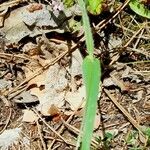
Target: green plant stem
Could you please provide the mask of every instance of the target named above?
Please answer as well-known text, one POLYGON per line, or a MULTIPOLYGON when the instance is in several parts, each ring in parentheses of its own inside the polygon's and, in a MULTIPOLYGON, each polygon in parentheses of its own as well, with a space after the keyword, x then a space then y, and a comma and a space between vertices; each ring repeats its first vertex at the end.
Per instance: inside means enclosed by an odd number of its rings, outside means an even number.
POLYGON ((92 59, 93 56, 94 46, 93 38, 90 25, 89 20, 86 9, 85 4, 83 0, 79 0, 79 5, 82 7, 80 7, 82 12, 83 24, 84 29, 85 33, 86 44, 88 52, 88 53, 92 59))

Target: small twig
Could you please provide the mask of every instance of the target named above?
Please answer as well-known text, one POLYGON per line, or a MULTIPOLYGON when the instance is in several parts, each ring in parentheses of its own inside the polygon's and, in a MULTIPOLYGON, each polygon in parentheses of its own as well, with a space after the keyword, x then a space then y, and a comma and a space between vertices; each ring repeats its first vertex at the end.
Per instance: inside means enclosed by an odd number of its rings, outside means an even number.
MULTIPOLYGON (((17 90, 16 92, 8 95, 8 99, 10 100, 11 99, 18 95, 24 91, 29 87, 25 85, 24 85, 18 89, 17 90)), ((5 96, 5 93, 4 94, 5 96)))
POLYGON ((6 2, 0 5, 2 7, 10 7, 11 5, 11 7, 19 4, 23 2, 26 2, 28 0, 14 0, 12 1, 6 2))
MULTIPOLYGON (((83 99, 82 101, 76 109, 71 115, 66 122, 66 123, 70 123, 70 122, 72 119, 74 115, 82 105, 83 103, 83 99)), ((60 135, 63 131, 65 126, 64 125, 63 123, 59 131, 58 132, 60 135)), ((54 139, 48 149, 49 150, 50 150, 55 142, 55 139, 54 139)))
MULTIPOLYGON (((142 31, 144 26, 142 26, 138 31, 134 33, 134 34, 130 39, 123 47, 126 48, 133 40, 141 31, 141 29, 142 31)), ((145 25, 145 24, 144 23, 144 25, 145 25)))
MULTIPOLYGON (((74 127, 66 122, 61 118, 61 120, 66 127, 71 131, 77 135, 81 132, 80 130, 74 127)), ((99 143, 92 138, 92 144, 91 142, 92 146, 97 147, 97 146, 99 143)))
MULTIPOLYGON (((123 26, 123 27, 118 24, 116 23, 114 23, 115 26, 122 29, 123 28, 123 30, 128 31, 130 33, 135 34, 135 31, 123 26)), ((148 34, 147 36, 145 35, 144 35, 140 37, 143 39, 148 40, 149 40, 148 34)), ((135 36, 135 38, 136 38, 136 37, 135 36)), ((137 36, 137 38, 138 38, 138 37, 137 36)))
POLYGON ((136 52, 140 54, 147 56, 145 57, 150 57, 150 54, 146 51, 142 51, 144 50, 137 48, 139 49, 134 48, 136 49, 132 48, 129 48, 128 46, 127 50, 130 51, 136 52))
POLYGON ((60 147, 60 144, 56 145, 53 149, 50 150, 57 150, 58 147, 60 147))
POLYGON ((112 99, 112 102, 116 105, 114 106, 118 106, 117 107, 124 115, 125 116, 127 117, 130 122, 139 132, 143 137, 143 138, 146 144, 146 140, 147 141, 145 136, 141 130, 139 125, 138 124, 130 114, 119 104, 114 96, 112 96, 108 90, 104 89, 104 91, 110 99, 111 101, 112 99))
POLYGON ((23 54, 25 55, 19 54, 18 55, 14 54, 2 53, 0 53, 0 57, 2 58, 6 58, 10 57, 11 58, 15 58, 13 57, 20 59, 28 60, 32 61, 36 59, 29 58, 27 55, 23 54))
MULTIPOLYGON (((138 30, 138 31, 134 33, 134 34, 127 43, 123 46, 122 45, 122 50, 120 51, 125 50, 123 49, 128 47, 128 46, 133 40, 140 32, 143 28, 145 24, 138 30)), ((111 65, 119 59, 119 54, 117 53, 115 57, 116 58, 112 60, 109 65, 111 66, 111 65)))
POLYGON ((110 16, 112 17, 106 20, 101 21, 100 23, 95 26, 96 31, 100 31, 102 28, 106 26, 106 24, 110 23, 120 12, 124 9, 129 2, 131 0, 126 0, 123 5, 122 5, 118 8, 116 13, 112 16, 110 16))
POLYGON ((136 43, 135 43, 133 48, 136 49, 136 48, 139 43, 141 39, 142 34, 143 36, 144 29, 142 29, 141 33, 140 33, 138 38, 137 39, 136 43))
POLYGON ((36 121, 36 122, 38 129, 38 133, 40 137, 41 142, 43 147, 43 150, 47 150, 46 147, 46 145, 43 139, 43 136, 41 132, 41 126, 40 126, 38 121, 36 121))
POLYGON ((56 130, 52 128, 40 115, 36 110, 37 109, 32 108, 32 109, 43 122, 51 131, 55 133, 55 135, 61 139, 67 144, 75 146, 75 145, 69 142, 64 138, 56 131, 54 131, 56 130))
MULTIPOLYGON (((44 136, 45 139, 54 140, 54 137, 46 136, 44 136)), ((56 141, 63 142, 61 139, 57 139, 55 138, 56 141)))
POLYGON ((122 82, 115 77, 115 76, 110 74, 110 76, 115 84, 122 90, 120 91, 126 91, 127 89, 127 87, 122 83, 124 82, 122 82))
POLYGON ((12 113, 12 108, 9 108, 9 115, 6 121, 6 123, 4 127, 0 132, 0 134, 4 132, 4 131, 7 127, 9 123, 12 113))
MULTIPOLYGON (((6 107, 11 107, 10 101, 8 101, 6 97, 0 95, 0 101, 1 99, 4 103, 6 107)), ((2 93, 1 92, 1 94, 2 94, 2 93)))
POLYGON ((126 64, 137 64, 146 63, 150 63, 150 60, 146 60, 142 61, 138 61, 125 63, 126 64))
POLYGON ((40 145, 40 140, 37 141, 39 142, 37 142, 40 150, 43 150, 41 144, 40 145))

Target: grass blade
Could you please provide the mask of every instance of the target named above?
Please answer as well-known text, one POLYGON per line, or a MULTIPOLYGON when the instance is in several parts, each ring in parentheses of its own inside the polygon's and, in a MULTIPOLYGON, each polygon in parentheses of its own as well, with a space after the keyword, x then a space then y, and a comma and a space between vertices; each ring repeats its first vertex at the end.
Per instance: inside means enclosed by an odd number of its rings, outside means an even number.
POLYGON ((83 24, 84 30, 85 32, 86 44, 88 52, 88 54, 92 57, 93 57, 94 45, 93 38, 90 25, 89 20, 86 9, 85 4, 83 0, 79 0, 79 4, 82 12, 83 24))
POLYGON ((144 4, 143 4, 138 0, 131 0, 129 4, 130 8, 136 13, 141 16, 146 17, 144 18, 149 18, 150 20, 150 11, 147 7, 146 9, 146 5, 145 7, 144 4))
POLYGON ((83 76, 86 87, 86 98, 87 96, 86 106, 83 123, 83 133, 81 143, 81 150, 90 150, 90 144, 92 136, 94 123, 95 115, 96 114, 97 102, 99 90, 100 74, 100 64, 99 60, 95 58, 93 59, 92 59, 88 56, 84 59, 83 64, 83 76))

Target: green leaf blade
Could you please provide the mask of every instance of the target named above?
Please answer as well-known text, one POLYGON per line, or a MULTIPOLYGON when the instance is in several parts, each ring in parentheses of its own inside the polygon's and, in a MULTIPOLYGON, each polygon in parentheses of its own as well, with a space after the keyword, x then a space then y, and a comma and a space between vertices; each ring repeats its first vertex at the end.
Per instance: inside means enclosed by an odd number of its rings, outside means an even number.
POLYGON ((102 6, 103 0, 88 0, 89 4, 89 11, 94 15, 99 15, 100 14, 102 10, 102 6))
POLYGON ((94 46, 93 38, 91 30, 90 23, 87 13, 84 1, 83 0, 79 0, 79 4, 82 12, 83 25, 85 33, 86 43, 87 48, 88 52, 89 55, 92 56, 93 56, 94 46))
POLYGON ((90 150, 90 144, 92 136, 94 124, 94 122, 97 106, 97 102, 99 90, 100 76, 101 76, 100 72, 101 72, 100 68, 100 64, 99 60, 95 58, 93 59, 89 56, 88 56, 84 59, 83 64, 83 76, 86 87, 86 94, 87 96, 86 107, 83 125, 83 134, 82 139, 81 150, 90 150))
POLYGON ((137 14, 143 17, 150 19, 150 10, 143 5, 145 4, 143 4, 138 0, 130 0, 129 5, 132 10, 137 14))

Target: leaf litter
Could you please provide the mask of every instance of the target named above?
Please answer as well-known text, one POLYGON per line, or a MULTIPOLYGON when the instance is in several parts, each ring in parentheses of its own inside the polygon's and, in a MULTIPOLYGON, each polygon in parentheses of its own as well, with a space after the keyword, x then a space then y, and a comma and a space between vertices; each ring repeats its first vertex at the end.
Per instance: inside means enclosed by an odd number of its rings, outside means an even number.
MULTIPOLYGON (((17 148, 26 149, 44 149, 45 146, 50 149, 58 147, 58 149, 74 149, 79 131, 85 104, 85 89, 82 78, 82 61, 86 54, 86 50, 80 36, 82 37, 81 12, 77 3, 68 9, 63 3, 58 0, 53 0, 51 3, 46 0, 41 3, 14 0, 0 4, 2 10, 4 15, 1 15, 0 44, 0 104, 1 108, 0 113, 0 129, 4 132, 0 134, 0 147, 11 148, 15 145, 17 148), (19 128, 19 133, 16 133, 17 136, 6 146, 1 138, 10 130, 14 131, 19 128), (60 56, 60 55, 68 50, 67 55, 45 69, 44 66, 60 56), (27 79, 29 79, 14 93, 10 91, 27 79), (81 43, 74 51, 70 51, 71 45, 76 45, 77 41, 81 43), (5 105, 6 99, 14 110, 10 114, 7 109, 10 105, 5 105), (42 70, 37 76, 36 73, 38 70, 42 70), (5 14, 9 14, 7 18, 5 14), (8 7, 12 9, 7 10, 8 7), (29 78, 35 74, 31 79, 29 78)), ((97 147, 97 149, 104 149, 104 145, 114 150, 138 148, 149 148, 146 142, 147 137, 143 136, 143 130, 148 129, 149 125, 150 94, 149 85, 150 81, 149 74, 149 34, 149 19, 146 23, 138 20, 138 16, 132 16, 131 12, 122 10, 117 17, 100 31, 95 30, 95 54, 97 58, 101 59, 103 68, 102 87, 102 94, 98 103, 97 113, 95 117, 95 124, 92 142, 92 147, 97 147), (138 128, 138 133, 136 134, 134 126, 138 128)), ((100 15, 96 20, 94 16, 90 16, 92 25, 99 23, 103 19, 109 18, 100 15)), ((108 2, 112 8, 109 13, 116 11, 116 7, 122 2, 108 2)))

